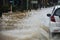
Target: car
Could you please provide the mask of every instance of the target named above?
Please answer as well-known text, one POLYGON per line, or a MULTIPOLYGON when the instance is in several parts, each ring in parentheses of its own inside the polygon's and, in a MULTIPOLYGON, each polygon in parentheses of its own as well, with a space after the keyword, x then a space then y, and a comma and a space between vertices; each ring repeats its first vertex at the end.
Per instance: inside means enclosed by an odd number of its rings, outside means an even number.
POLYGON ((52 35, 53 38, 56 34, 60 34, 60 5, 56 5, 58 6, 54 6, 53 11, 52 9, 52 13, 46 15, 49 17, 50 20, 49 23, 50 32, 52 35))

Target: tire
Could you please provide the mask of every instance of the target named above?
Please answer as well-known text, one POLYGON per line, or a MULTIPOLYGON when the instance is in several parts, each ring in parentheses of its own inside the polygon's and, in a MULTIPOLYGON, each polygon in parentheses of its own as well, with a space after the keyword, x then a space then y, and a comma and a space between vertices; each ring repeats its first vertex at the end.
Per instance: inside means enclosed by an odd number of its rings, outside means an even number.
POLYGON ((56 33, 52 33, 52 37, 56 36, 56 33))

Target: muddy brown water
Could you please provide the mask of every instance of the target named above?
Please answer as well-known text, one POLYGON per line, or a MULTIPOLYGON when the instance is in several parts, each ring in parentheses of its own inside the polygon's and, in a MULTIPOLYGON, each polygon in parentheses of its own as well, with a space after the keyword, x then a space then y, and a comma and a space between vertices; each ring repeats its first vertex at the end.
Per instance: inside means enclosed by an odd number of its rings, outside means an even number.
MULTIPOLYGON (((21 16, 18 14, 14 15, 7 16, 3 15, 3 18, 1 23, 2 25, 2 29, 1 27, 2 31, 0 31, 0 39, 3 40, 49 40, 49 35, 48 31, 49 31, 48 27, 46 27, 46 26, 41 24, 40 22, 39 24, 40 19, 39 21, 37 17, 36 20, 33 14, 31 17, 26 16, 28 17, 27 18, 24 16, 25 17, 22 19, 18 18, 21 16)), ((22 15, 26 15, 25 14, 24 14, 22 15)))

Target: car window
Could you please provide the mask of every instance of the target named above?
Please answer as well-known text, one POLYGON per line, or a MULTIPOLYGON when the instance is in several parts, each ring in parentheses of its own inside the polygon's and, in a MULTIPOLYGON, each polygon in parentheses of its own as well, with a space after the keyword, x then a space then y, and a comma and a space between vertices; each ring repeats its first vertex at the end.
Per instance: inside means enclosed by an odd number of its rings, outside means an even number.
POLYGON ((54 15, 59 16, 60 16, 60 8, 56 10, 54 15))

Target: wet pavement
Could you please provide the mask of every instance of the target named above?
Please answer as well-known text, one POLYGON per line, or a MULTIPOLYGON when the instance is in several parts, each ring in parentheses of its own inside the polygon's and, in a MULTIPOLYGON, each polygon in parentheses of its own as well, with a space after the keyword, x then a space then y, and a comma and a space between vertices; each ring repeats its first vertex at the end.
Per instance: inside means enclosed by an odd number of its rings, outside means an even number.
POLYGON ((25 15, 26 14, 20 15, 22 14, 18 15, 20 14, 7 15, 3 15, 2 23, 3 27, 2 25, 2 31, 0 31, 0 35, 2 36, 0 36, 1 40, 48 40, 49 39, 48 35, 49 37, 48 32, 48 27, 47 27, 43 25, 38 21, 40 21, 39 18, 37 18, 36 14, 32 13, 34 12, 29 12, 29 14, 25 15), (22 18, 18 18, 22 16, 23 16, 25 17, 22 18))
MULTIPOLYGON (((47 11, 49 10, 49 12, 52 12, 48 9, 51 9, 49 8, 47 9, 46 7, 44 10, 32 10, 31 12, 23 13, 18 14, 20 13, 14 14, 5 14, 3 15, 2 24, 1 22, 2 26, 2 29, 1 27, 2 31, 0 31, 0 36, 1 34, 0 39, 3 40, 49 40, 49 27, 48 27, 45 25, 49 23, 46 23, 48 20, 44 18, 48 12, 47 11), (46 12, 46 14, 44 16, 43 14, 46 12), (46 10, 45 11, 45 12, 42 11, 46 10), (42 16, 42 17, 41 18, 41 16, 42 16), (44 20, 43 21, 43 19, 44 19, 44 20), (43 24, 42 25, 42 23, 43 23, 43 24)), ((54 37, 55 40, 57 40, 55 38, 57 37, 54 37)), ((53 40, 53 38, 51 39, 53 40)))
POLYGON ((55 36, 50 39, 52 40, 60 40, 60 34, 59 34, 55 35, 55 36))

